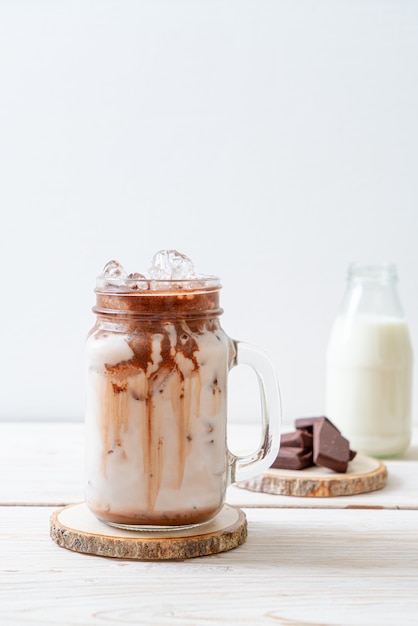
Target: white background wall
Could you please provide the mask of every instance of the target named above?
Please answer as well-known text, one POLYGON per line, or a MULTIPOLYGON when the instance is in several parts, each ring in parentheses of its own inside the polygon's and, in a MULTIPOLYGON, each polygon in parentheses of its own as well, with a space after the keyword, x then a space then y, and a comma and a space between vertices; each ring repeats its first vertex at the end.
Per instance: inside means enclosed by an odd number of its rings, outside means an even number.
MULTIPOLYGON (((177 248, 193 258, 200 272, 220 274, 223 282, 224 328, 234 337, 257 343, 271 354, 280 378, 285 420, 324 412, 324 357, 330 328, 342 296, 348 262, 390 260, 398 265, 401 297, 409 320, 414 346, 418 346, 417 232, 418 162, 418 3, 413 0, 148 0, 0 0, 0 139, 1 369, 0 418, 5 419, 83 419, 83 344, 92 322, 93 282, 107 260, 117 258, 131 271, 145 270, 153 253, 160 248, 177 248)), ((233 377, 234 418, 253 418, 245 377, 233 377)), ((418 399, 415 373, 415 406, 418 399)))

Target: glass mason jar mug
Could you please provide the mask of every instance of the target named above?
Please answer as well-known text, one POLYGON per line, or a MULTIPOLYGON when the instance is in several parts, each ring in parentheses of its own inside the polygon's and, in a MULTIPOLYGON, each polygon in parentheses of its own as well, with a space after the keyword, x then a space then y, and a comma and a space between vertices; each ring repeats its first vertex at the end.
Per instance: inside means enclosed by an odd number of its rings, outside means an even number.
POLYGON ((250 478, 270 466, 277 454, 279 446, 280 399, 274 370, 269 360, 258 348, 230 339, 220 327, 219 279, 205 276, 203 280, 155 281, 132 281, 132 289, 126 280, 123 287, 97 279, 96 324, 89 334, 86 347, 86 499, 88 507, 103 522, 124 528, 169 529, 198 525, 212 519, 224 505, 226 487, 232 482, 250 478), (250 365, 256 372, 260 387, 263 426, 260 446, 254 453, 242 457, 232 454, 227 448, 227 391, 228 371, 241 362, 250 365))
POLYGON ((354 449, 378 457, 396 456, 403 453, 410 443, 411 431, 411 395, 413 354, 408 328, 402 309, 396 286, 397 280, 396 267, 391 264, 369 265, 351 264, 349 268, 347 289, 330 337, 327 354, 326 413, 348 438, 354 449))

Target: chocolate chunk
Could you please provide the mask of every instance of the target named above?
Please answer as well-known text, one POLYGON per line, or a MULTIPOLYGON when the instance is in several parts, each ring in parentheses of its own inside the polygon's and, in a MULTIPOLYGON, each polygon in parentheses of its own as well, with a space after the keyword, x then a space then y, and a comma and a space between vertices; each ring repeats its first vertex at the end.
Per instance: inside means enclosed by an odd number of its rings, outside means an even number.
POLYGON ((325 420, 326 421, 333 426, 333 427, 338 433, 340 432, 336 426, 332 424, 328 418, 324 416, 319 416, 321 417, 300 418, 295 421, 295 425, 297 429, 305 429, 312 434, 314 425, 325 420))
POLYGON ((324 417, 314 422, 313 427, 313 460, 316 465, 323 466, 341 473, 345 473, 350 459, 350 450, 348 440, 341 435, 339 431, 328 419, 324 417))
POLYGON ((279 453, 272 465, 273 468, 288 469, 301 469, 314 465, 326 467, 336 472, 343 473, 347 471, 348 464, 356 455, 355 451, 350 450, 348 440, 342 436, 340 432, 326 416, 320 417, 300 418, 295 421, 297 431, 281 435, 281 445, 279 453))
POLYGON ((277 456, 271 467, 281 469, 286 469, 299 470, 311 466, 313 463, 313 459, 312 450, 306 450, 303 448, 290 447, 281 447, 277 456))
POLYGON ((308 431, 299 429, 293 432, 282 434, 280 444, 281 446, 290 447, 308 448, 312 448, 313 442, 313 436, 308 431))
POLYGON ((342 435, 338 428, 325 416, 320 417, 302 418, 295 420, 296 428, 302 432, 309 432, 313 434, 313 462, 317 465, 323 466, 338 472, 343 473, 347 472, 348 462, 355 458, 356 452, 349 449, 349 442, 342 435))

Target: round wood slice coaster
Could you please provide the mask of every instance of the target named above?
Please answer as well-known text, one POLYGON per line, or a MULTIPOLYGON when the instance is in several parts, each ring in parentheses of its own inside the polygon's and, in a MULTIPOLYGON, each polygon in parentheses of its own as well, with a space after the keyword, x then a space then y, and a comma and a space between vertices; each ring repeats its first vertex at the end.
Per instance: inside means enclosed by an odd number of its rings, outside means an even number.
POLYGON ((116 558, 146 560, 163 560, 174 559, 179 560, 219 553, 233 549, 244 543, 247 537, 247 525, 245 513, 240 509, 226 504, 214 519, 198 527, 183 530, 142 532, 115 528, 107 525, 96 518, 90 511, 85 502, 62 508, 54 512, 50 519, 50 536, 60 546, 76 552, 116 558))
POLYGON ((383 488, 387 481, 387 469, 383 462, 373 458, 358 453, 350 463, 346 473, 337 473, 324 467, 314 466, 301 470, 270 469, 264 473, 246 481, 240 482, 236 486, 254 491, 272 494, 307 497, 323 497, 346 496, 370 492, 383 488))

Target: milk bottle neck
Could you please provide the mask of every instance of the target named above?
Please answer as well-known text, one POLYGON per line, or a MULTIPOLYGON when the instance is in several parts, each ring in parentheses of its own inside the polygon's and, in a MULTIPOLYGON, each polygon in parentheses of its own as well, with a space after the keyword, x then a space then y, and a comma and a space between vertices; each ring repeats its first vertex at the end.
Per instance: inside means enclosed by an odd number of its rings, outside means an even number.
POLYGON ((403 318, 404 316, 397 288, 397 277, 396 266, 392 264, 385 264, 365 265, 354 263, 349 266, 347 280, 347 287, 340 313, 344 315, 351 315, 356 313, 403 318))
POLYGON ((397 276, 396 265, 388 263, 380 264, 369 264, 369 265, 357 263, 350 263, 348 270, 348 280, 351 282, 365 282, 378 283, 384 285, 397 283, 397 276))

